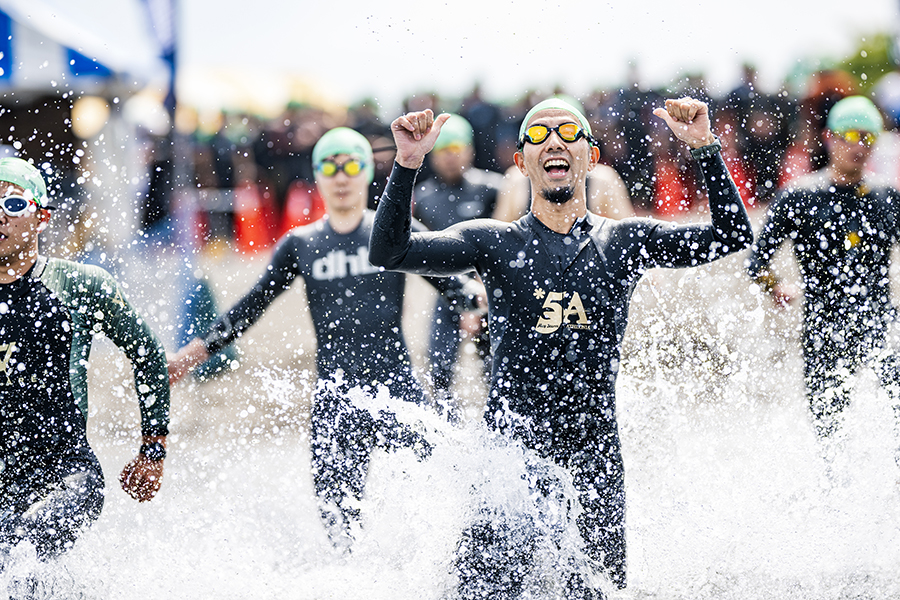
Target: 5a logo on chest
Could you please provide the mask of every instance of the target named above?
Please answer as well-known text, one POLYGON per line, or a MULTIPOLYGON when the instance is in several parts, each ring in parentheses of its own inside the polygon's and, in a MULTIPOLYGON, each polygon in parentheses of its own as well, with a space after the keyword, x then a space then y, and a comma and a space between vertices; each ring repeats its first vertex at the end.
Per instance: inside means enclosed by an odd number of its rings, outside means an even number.
POLYGON ((586 314, 580 295, 576 292, 570 294, 565 292, 546 292, 539 287, 533 292, 537 299, 544 299, 542 307, 544 311, 539 317, 534 329, 543 334, 553 333, 562 326, 577 329, 589 329, 592 325, 586 314))

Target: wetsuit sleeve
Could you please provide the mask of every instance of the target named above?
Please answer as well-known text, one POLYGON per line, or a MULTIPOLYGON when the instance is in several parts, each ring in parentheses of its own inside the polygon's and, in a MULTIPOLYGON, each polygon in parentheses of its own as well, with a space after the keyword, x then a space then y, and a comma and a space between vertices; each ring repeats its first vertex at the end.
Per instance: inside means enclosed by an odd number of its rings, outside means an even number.
POLYGON ((265 272, 251 290, 223 315, 219 316, 201 338, 209 354, 214 354, 230 344, 259 319, 265 311, 280 294, 287 290, 300 272, 300 263, 297 255, 295 237, 289 235, 284 238, 275 249, 272 260, 268 265, 265 272))
POLYGON ((133 368, 135 387, 139 401, 142 435, 168 435, 170 396, 165 349, 148 325, 128 301, 111 275, 103 271, 99 279, 95 280, 96 289, 92 293, 95 304, 93 313, 94 331, 99 330, 121 349, 130 361, 133 368))
POLYGON ((445 299, 453 312, 460 313, 479 310, 477 295, 479 288, 477 282, 472 278, 466 275, 447 277, 433 277, 427 276, 423 278, 438 291, 445 299))
POLYGON ((701 159, 700 164, 708 191, 711 220, 709 224, 678 225, 660 222, 650 229, 646 246, 650 266, 675 267, 689 267, 707 263, 750 246, 752 242, 752 231, 750 222, 737 188, 732 179, 720 154, 716 153, 711 157, 701 159))
MULTIPOLYGON (((479 309, 477 299, 478 285, 470 275, 461 275, 460 276, 440 277, 428 276, 422 277, 443 296, 452 310, 458 313, 470 311, 475 311, 479 309)), ((429 229, 416 219, 412 219, 411 228, 413 232, 425 232, 429 229)))
POLYGON ((375 265, 404 272, 438 276, 457 275, 476 269, 479 252, 468 233, 475 222, 464 222, 438 232, 412 232, 411 200, 416 174, 415 170, 406 168, 394 163, 390 178, 378 206, 369 245, 369 260, 375 265))
POLYGON ((747 271, 751 278, 768 290, 773 288, 780 280, 769 269, 772 260, 776 252, 785 241, 793 225, 797 209, 793 194, 783 193, 769 206, 764 226, 752 248, 746 265, 747 271))

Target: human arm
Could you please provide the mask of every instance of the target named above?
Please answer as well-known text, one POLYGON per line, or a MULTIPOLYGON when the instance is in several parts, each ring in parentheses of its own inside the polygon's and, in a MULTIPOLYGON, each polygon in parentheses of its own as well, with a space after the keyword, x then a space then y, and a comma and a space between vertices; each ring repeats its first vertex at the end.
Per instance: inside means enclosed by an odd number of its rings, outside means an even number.
POLYGON ((771 268, 771 263, 777 251, 787 239, 790 221, 787 216, 800 208, 793 206, 792 195, 788 193, 783 193, 776 198, 767 210, 766 221, 756 241, 751 248, 750 254, 746 262, 746 270, 751 279, 759 286, 760 290, 770 295, 777 307, 787 307, 799 294, 795 287, 785 283, 771 268))
POLYGON ((666 100, 666 109, 655 109, 654 114, 664 119, 676 136, 692 148, 692 154, 699 163, 708 192, 711 220, 709 224, 678 225, 671 223, 656 222, 646 234, 647 241, 644 245, 648 259, 648 266, 683 267, 695 266, 713 261, 726 255, 747 248, 752 242, 752 231, 750 222, 737 188, 728 172, 715 137, 711 132, 707 108, 704 103, 687 98, 676 101, 666 100))
MULTIPOLYGON (((97 305, 93 307, 96 326, 124 352, 131 362, 141 415, 142 449, 147 445, 158 441, 164 449, 169 421, 169 387, 165 352, 162 345, 145 322, 125 298, 115 281, 104 271, 95 271, 97 287, 91 295, 97 305)), ((121 488, 138 501, 150 501, 160 489, 163 472, 163 459, 151 460, 139 451, 138 456, 127 464, 120 475, 121 488)))
MULTIPOLYGON (((218 317, 204 334, 199 337, 208 357, 215 354, 232 343, 261 318, 264 313, 277 297, 286 291, 300 273, 300 269, 304 257, 300 256, 299 243, 293 234, 289 234, 282 239, 276 247, 271 260, 255 285, 236 303, 227 311, 218 317)), ((194 362, 204 354, 192 340, 183 354, 177 353, 178 368, 188 366, 192 368, 205 361, 194 362)))
MULTIPOLYGON (((424 276, 423 279, 445 298, 450 309, 459 314, 471 311, 480 311, 484 303, 484 288, 480 281, 476 279, 470 274, 462 274, 455 276, 444 277, 432 276, 424 276)), ((414 218, 411 224, 412 233, 420 233, 429 231, 427 227, 414 218)))
POLYGON ((397 149, 395 162, 387 185, 377 209, 369 246, 369 259, 372 264, 392 269, 401 265, 410 245, 412 224, 412 213, 411 202, 416 173, 424 161, 424 157, 433 147, 444 119, 435 125, 432 111, 428 110, 415 113, 409 113, 393 121, 391 127, 397 149))
POLYGON ((176 384, 186 375, 196 367, 208 360, 210 354, 207 350, 203 340, 199 338, 195 338, 173 355, 168 356, 168 374, 170 386, 176 384))
POLYGON ((463 222, 441 231, 413 232, 410 201, 417 171, 406 168, 395 162, 392 172, 376 212, 369 244, 369 259, 372 264, 394 270, 423 275, 440 276, 458 275, 477 269, 479 257, 485 255, 473 241, 473 235, 477 230, 486 228, 492 221, 484 219, 463 222))
POLYGON ((386 268, 425 275, 443 276, 460 274, 475 269, 478 251, 465 236, 465 231, 472 227, 472 222, 462 223, 439 232, 412 233, 411 199, 418 167, 422 164, 425 155, 433 146, 445 115, 433 120, 431 110, 418 113, 409 113, 391 123, 395 141, 398 147, 397 156, 387 185, 377 208, 369 245, 369 259, 372 264, 386 268))
POLYGON ((486 310, 486 295, 483 284, 478 280, 467 275, 455 277, 424 277, 424 279, 442 295, 447 302, 451 310, 462 315, 463 314, 472 312, 480 314, 486 310))

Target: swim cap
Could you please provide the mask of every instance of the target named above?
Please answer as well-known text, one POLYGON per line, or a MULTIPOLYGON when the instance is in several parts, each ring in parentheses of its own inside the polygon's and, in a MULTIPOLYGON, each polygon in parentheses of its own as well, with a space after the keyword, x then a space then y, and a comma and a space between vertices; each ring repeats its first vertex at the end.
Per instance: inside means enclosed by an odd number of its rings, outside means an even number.
POLYGON ((370 183, 374 177, 374 160, 371 145, 363 135, 352 129, 345 127, 340 127, 329 130, 321 137, 313 148, 312 157, 313 167, 317 168, 322 161, 331 157, 342 154, 349 155, 361 160, 364 164, 364 171, 370 183))
POLYGON ((521 125, 518 138, 520 148, 524 142, 524 135, 530 121, 535 114, 543 110, 557 109, 565 111, 570 113, 577 118, 582 128, 588 135, 588 140, 589 144, 593 145, 592 131, 589 123, 583 113, 571 103, 560 97, 553 97, 540 102, 531 109, 526 115, 521 125))
POLYGON ((437 151, 452 145, 457 144, 465 146, 470 146, 473 141, 473 129, 470 123, 464 118, 454 113, 443 125, 434 146, 433 150, 437 151))
POLYGON ((829 130, 839 134, 852 130, 857 130, 879 134, 883 131, 883 119, 878 109, 872 101, 863 96, 850 96, 837 102, 829 112, 827 119, 827 126, 829 130))
POLYGON ((25 190, 27 196, 29 192, 31 196, 41 208, 48 208, 46 184, 39 170, 29 162, 15 157, 5 157, 0 160, 0 181, 5 181, 17 185, 25 190))

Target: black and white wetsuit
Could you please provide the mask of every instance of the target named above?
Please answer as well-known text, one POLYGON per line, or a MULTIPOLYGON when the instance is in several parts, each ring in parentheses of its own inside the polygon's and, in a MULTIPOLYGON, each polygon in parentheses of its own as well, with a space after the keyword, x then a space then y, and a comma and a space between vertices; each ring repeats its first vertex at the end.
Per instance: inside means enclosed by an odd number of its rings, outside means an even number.
MULTIPOLYGON (((825 169, 799 180, 780 192, 768 209, 766 223, 753 247, 748 264, 749 275, 764 285, 773 285, 778 279, 768 271, 775 252, 789 240, 800 270, 805 301, 802 339, 805 383, 811 410, 819 436, 830 436, 838 426, 837 417, 849 401, 852 384, 849 377, 866 363, 873 366, 895 405, 900 404, 900 360, 884 347, 888 327, 895 318, 889 279, 891 252, 900 239, 900 192, 885 184, 867 180, 852 186, 835 185, 825 169)), ((900 405, 895 409, 900 418, 900 405)))
POLYGON ((648 219, 611 220, 589 213, 566 234, 555 233, 530 214, 512 223, 489 220, 466 221, 439 232, 413 233, 410 229, 410 200, 416 172, 396 164, 379 207, 370 244, 370 260, 387 268, 428 275, 446 275, 476 270, 485 284, 489 305, 489 324, 493 358, 492 383, 484 417, 490 426, 521 439, 527 446, 571 470, 585 509, 578 522, 591 556, 602 561, 617 585, 625 586, 624 476, 616 418, 615 385, 631 295, 641 276, 652 267, 686 267, 700 265, 747 247, 752 241, 751 227, 737 190, 719 154, 700 163, 708 185, 712 224, 679 225, 648 219))
MULTIPOLYGON (((311 416, 313 475, 323 517, 333 541, 343 545, 351 522, 356 516, 355 502, 362 497, 371 449, 377 445, 393 447, 425 443, 386 413, 377 421, 366 411, 354 410, 343 394, 356 386, 373 393, 381 386, 386 386, 394 398, 421 403, 424 393, 414 377, 401 325, 406 275, 372 266, 368 259, 368 245, 374 214, 367 210, 358 228, 347 234, 334 232, 326 218, 291 231, 280 240, 269 265, 257 284, 226 313, 217 319, 202 340, 211 355, 235 340, 260 318, 269 305, 299 277, 303 278, 317 341, 316 360, 319 382, 311 416)), ((463 290, 463 283, 455 278, 429 278, 429 282, 462 309, 471 306, 473 301, 463 290)))
POLYGON ((52 556, 70 547, 81 528, 98 518, 103 504, 103 474, 86 438, 87 396, 87 366, 94 335, 102 333, 122 349, 131 362, 140 406, 142 435, 167 435, 169 418, 169 389, 165 351, 146 323, 128 303, 114 279, 104 269, 41 256, 27 275, 10 284, 0 284, 0 512, 0 546, 14 544, 25 538, 33 542, 41 556, 52 556))

